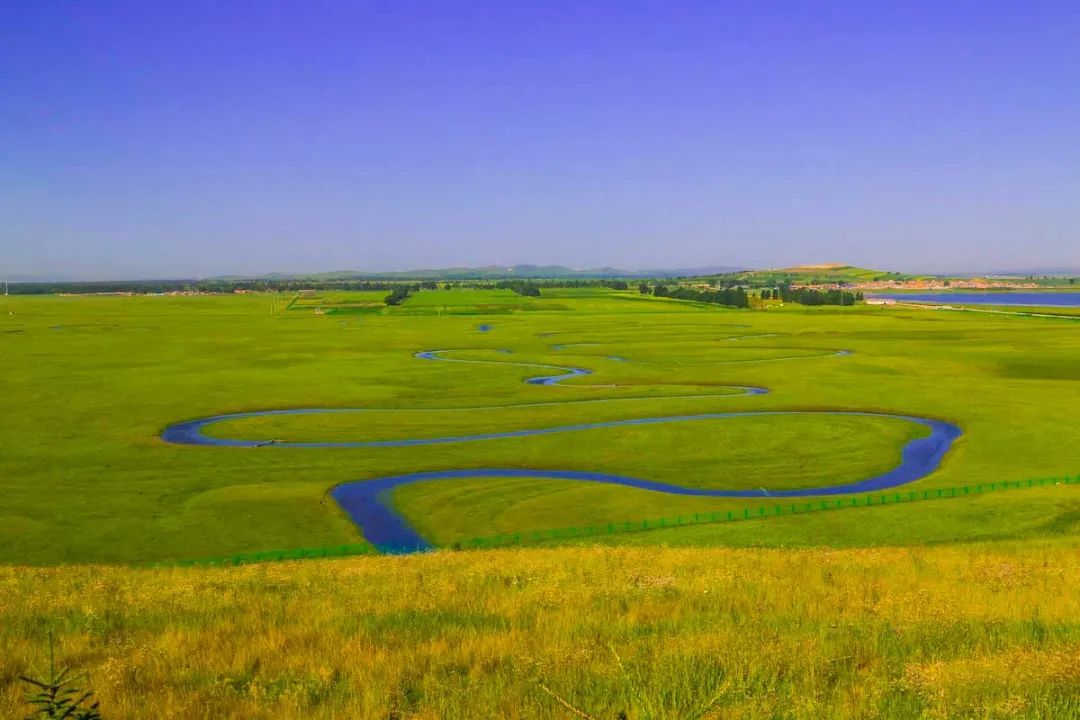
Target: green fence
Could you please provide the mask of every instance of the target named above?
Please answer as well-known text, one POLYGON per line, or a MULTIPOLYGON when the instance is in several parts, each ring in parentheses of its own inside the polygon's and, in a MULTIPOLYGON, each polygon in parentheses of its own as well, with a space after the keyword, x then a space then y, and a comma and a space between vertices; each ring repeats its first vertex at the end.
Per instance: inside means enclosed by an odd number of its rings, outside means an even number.
MULTIPOLYGON (((999 491, 1063 485, 1080 485, 1080 476, 996 482, 955 487, 883 493, 777 504, 771 507, 764 506, 633 521, 615 522, 599 525, 520 532, 473 538, 443 545, 441 549, 458 550, 501 547, 596 537, 698 525, 745 521, 838 510, 972 496, 999 491)), ((290 560, 377 555, 377 549, 367 543, 332 547, 277 550, 239 554, 217 558, 173 562, 172 566, 227 566, 290 560)))
POLYGON ((598 525, 512 533, 473 538, 448 544, 443 547, 456 550, 512 546, 595 537, 706 524, 712 524, 753 520, 861 507, 875 507, 885 505, 970 496, 998 491, 1060 485, 1080 484, 1080 476, 999 482, 915 491, 895 492, 796 502, 790 501, 780 504, 735 510, 700 513, 635 521, 616 522, 598 525))

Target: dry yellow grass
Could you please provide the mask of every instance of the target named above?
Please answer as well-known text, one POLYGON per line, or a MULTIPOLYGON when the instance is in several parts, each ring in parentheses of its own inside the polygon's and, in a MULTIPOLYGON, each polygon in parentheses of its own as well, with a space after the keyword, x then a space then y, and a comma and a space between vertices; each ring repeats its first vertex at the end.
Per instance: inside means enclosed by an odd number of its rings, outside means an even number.
POLYGON ((50 627, 57 635, 59 660, 87 671, 107 718, 575 718, 573 707, 593 718, 679 718, 1076 717, 1080 706, 1080 551, 1069 543, 860 550, 589 549, 513 550, 300 562, 234 568, 136 569, 118 567, 0 568, 0 717, 19 716, 21 691, 15 676, 43 663, 43 638, 50 627))

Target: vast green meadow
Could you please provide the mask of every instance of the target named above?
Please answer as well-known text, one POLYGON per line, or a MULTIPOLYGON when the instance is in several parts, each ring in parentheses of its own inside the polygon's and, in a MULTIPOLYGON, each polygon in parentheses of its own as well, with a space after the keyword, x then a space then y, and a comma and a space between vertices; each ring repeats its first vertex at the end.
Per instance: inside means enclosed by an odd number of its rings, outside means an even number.
MULTIPOLYGON (((402 306, 357 314, 317 315, 312 300, 259 295, 175 297, 8 297, 0 301, 0 360, 5 364, 0 419, 5 451, 0 458, 0 559, 18 563, 147 562, 212 557, 267 549, 335 545, 363 540, 327 492, 338 483, 414 471, 481 468, 600 471, 690 487, 776 490, 834 485, 873 476, 898 464, 902 446, 926 428, 892 419, 833 415, 753 416, 664 425, 608 427, 538 436, 411 447, 350 448, 218 448, 169 445, 158 434, 175 421, 238 411, 317 407, 366 409, 360 413, 250 418, 217 424, 207 431, 221 437, 293 441, 427 438, 686 414, 796 410, 874 411, 948 420, 964 430, 938 471, 905 491, 1077 474, 1080 442, 1080 330, 1074 321, 897 308, 777 308, 743 311, 595 289, 545 290, 546 310, 515 311, 513 302, 538 302, 506 291, 449 290, 417 293, 402 306), (524 379, 558 371, 513 363, 583 367, 593 372, 553 386, 526 385, 524 379), (415 314, 409 307, 470 307, 506 300, 499 314, 415 314), (414 353, 445 349, 445 357, 476 363, 421 360, 414 353), (744 395, 745 386, 768 388, 768 395, 744 395)), ((615 542, 744 545, 924 543, 977 538, 1067 534, 1080 530, 1080 494, 1061 486, 897 507, 635 535, 615 542)), ((437 544, 488 535, 766 506, 766 499, 697 498, 562 479, 466 479, 415 484, 395 490, 392 502, 411 523, 437 544)))
POLYGON ((0 493, 0 716, 22 713, 20 675, 42 669, 50 633, 60 661, 86 671, 108 717, 638 718, 1060 718, 1078 712, 1080 641, 1075 590, 1080 549, 1080 484, 1051 482, 999 491, 1003 481, 1074 477, 1080 470, 1080 328, 1076 320, 886 307, 733 309, 582 287, 525 298, 506 291, 424 291, 389 309, 373 294, 0 297, 0 493), (469 539, 685 516, 753 518, 599 536, 545 535, 533 547, 219 567, 175 567, 178 562, 278 549, 363 545, 366 540, 329 494, 338 484, 412 472, 458 469, 465 477, 405 484, 388 501, 436 547, 469 547, 469 539), (898 492, 929 499, 884 505, 874 496, 831 497, 845 509, 774 516, 777 499, 696 497, 571 480, 528 477, 528 470, 593 471, 704 489, 787 491, 848 483, 888 471, 926 427, 893 418, 833 414, 828 411, 881 413, 946 420, 964 431, 935 472, 898 492), (807 410, 802 415, 753 415, 651 425, 619 425, 520 437, 399 447, 303 448, 280 443, 440 438, 646 418, 807 410), (159 436, 171 423, 227 413, 295 408, 350 408, 353 412, 238 418, 207 427, 208 436, 265 441, 261 448, 170 445, 159 436), (523 381, 560 372, 550 365, 593 371, 549 387, 523 381), (468 469, 525 469, 524 477, 468 477, 468 469))

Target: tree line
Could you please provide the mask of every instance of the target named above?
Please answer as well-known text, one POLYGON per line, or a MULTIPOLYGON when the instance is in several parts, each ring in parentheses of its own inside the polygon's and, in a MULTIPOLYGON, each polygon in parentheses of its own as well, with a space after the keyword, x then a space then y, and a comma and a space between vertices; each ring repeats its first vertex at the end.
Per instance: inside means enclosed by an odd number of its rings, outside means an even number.
POLYGON ((701 290, 693 288, 680 286, 669 288, 661 283, 651 286, 642 282, 639 286, 639 294, 650 294, 656 297, 664 297, 743 308, 749 307, 749 295, 741 288, 721 288, 710 290, 701 290))
POLYGON ((519 280, 503 280, 495 283, 494 287, 497 289, 508 289, 522 296, 528 296, 537 297, 541 295, 540 287, 536 282, 519 280))
POLYGON ((808 288, 795 288, 785 285, 777 288, 761 290, 760 298, 767 300, 780 300, 784 302, 813 306, 820 305, 828 305, 851 306, 864 299, 863 292, 849 292, 838 289, 820 290, 808 288))
POLYGON ((409 296, 413 292, 419 289, 419 285, 399 285, 392 288, 392 292, 383 299, 386 306, 394 306, 402 304, 409 296))
MULTIPOLYGON (((174 292, 231 293, 238 291, 259 292, 292 292, 304 290, 392 291, 404 283, 391 281, 316 281, 292 279, 220 279, 206 280, 181 279, 177 280, 97 281, 39 282, 10 282, 7 289, 11 295, 77 294, 129 293, 136 294, 160 294, 174 292)), ((414 288, 435 289, 439 285, 434 280, 410 284, 414 288)))

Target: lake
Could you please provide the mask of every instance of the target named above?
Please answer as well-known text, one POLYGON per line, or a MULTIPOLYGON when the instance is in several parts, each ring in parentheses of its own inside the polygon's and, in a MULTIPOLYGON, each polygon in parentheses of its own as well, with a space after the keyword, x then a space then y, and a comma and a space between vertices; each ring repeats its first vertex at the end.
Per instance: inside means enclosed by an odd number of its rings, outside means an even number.
POLYGON ((1016 305, 1039 306, 1080 307, 1080 292, 1011 292, 1007 291, 989 292, 972 291, 974 292, 946 292, 878 294, 871 294, 866 297, 891 299, 899 301, 951 304, 1016 305))

